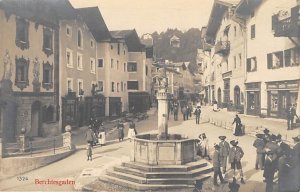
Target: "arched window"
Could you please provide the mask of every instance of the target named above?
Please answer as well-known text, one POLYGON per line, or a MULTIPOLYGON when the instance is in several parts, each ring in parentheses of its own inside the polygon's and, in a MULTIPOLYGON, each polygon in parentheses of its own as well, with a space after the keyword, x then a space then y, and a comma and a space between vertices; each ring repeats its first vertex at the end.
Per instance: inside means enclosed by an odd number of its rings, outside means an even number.
POLYGON ((78 47, 82 48, 83 47, 83 43, 82 40, 83 42, 82 37, 82 33, 80 29, 79 28, 77 35, 77 43, 78 47))

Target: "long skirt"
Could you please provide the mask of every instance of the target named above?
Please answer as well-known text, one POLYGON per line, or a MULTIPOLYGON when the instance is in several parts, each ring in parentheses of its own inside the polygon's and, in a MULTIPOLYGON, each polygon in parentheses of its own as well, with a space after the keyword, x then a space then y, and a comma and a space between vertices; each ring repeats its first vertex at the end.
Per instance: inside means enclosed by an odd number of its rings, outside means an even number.
POLYGON ((128 131, 128 137, 129 139, 133 139, 135 137, 135 133, 134 129, 130 128, 128 131))
POLYGON ((105 145, 106 139, 105 132, 100 132, 98 136, 98 141, 100 145, 105 145))

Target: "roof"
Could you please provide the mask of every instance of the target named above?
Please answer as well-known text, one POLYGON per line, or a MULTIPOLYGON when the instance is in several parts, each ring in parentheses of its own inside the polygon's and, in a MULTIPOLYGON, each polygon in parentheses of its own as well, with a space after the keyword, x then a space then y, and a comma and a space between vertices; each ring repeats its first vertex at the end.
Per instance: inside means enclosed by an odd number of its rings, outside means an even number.
POLYGON ((213 42, 219 29, 224 15, 228 9, 229 8, 234 7, 238 4, 239 0, 215 0, 213 6, 209 19, 206 31, 206 36, 207 42, 213 44, 213 42))
POLYGON ((127 46, 129 52, 140 52, 145 50, 145 45, 142 44, 139 38, 135 29, 131 29, 133 30, 124 30, 114 31, 110 31, 111 36, 116 39, 124 39, 127 46))
POLYGON ((263 0, 254 0, 248 1, 250 0, 241 0, 238 5, 237 4, 236 10, 235 12, 240 16, 249 16, 254 9, 263 2, 261 1, 263 0))
POLYGON ((76 17, 76 13, 75 10, 68 0, 2 0, 0 3, 0 8, 4 10, 7 15, 14 14, 20 17, 39 23, 51 25, 57 25, 59 20, 57 19, 70 19, 76 17))
POLYGON ((90 7, 86 8, 81 8, 77 9, 77 11, 82 17, 84 21, 90 30, 94 37, 97 42, 108 40, 110 40, 112 37, 102 16, 98 7, 90 7))

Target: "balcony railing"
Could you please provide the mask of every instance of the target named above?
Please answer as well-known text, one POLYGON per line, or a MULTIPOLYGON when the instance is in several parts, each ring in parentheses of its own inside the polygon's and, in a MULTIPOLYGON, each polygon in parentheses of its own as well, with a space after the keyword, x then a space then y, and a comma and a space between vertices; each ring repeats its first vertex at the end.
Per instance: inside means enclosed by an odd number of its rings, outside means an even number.
POLYGON ((218 54, 228 55, 230 50, 230 42, 228 41, 218 41, 215 46, 215 53, 218 54))
POLYGON ((272 19, 273 21, 274 36, 277 37, 299 37, 300 35, 300 10, 299 8, 300 6, 296 6, 296 7, 291 8, 291 17, 286 18, 281 20, 279 20, 279 16, 278 14, 273 16, 274 18, 272 19))

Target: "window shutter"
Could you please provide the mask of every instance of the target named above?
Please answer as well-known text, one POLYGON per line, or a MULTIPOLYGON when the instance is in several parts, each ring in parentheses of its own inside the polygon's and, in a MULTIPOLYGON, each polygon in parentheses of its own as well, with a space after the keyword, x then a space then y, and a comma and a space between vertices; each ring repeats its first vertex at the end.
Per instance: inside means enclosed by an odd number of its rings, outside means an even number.
POLYGON ((278 22, 278 14, 274 15, 272 17, 272 30, 275 30, 276 26, 278 22))
POLYGON ((247 72, 251 72, 251 58, 248 58, 247 61, 247 72))
POLYGON ((270 54, 267 54, 267 68, 270 69, 272 68, 272 53, 268 53, 270 54))

